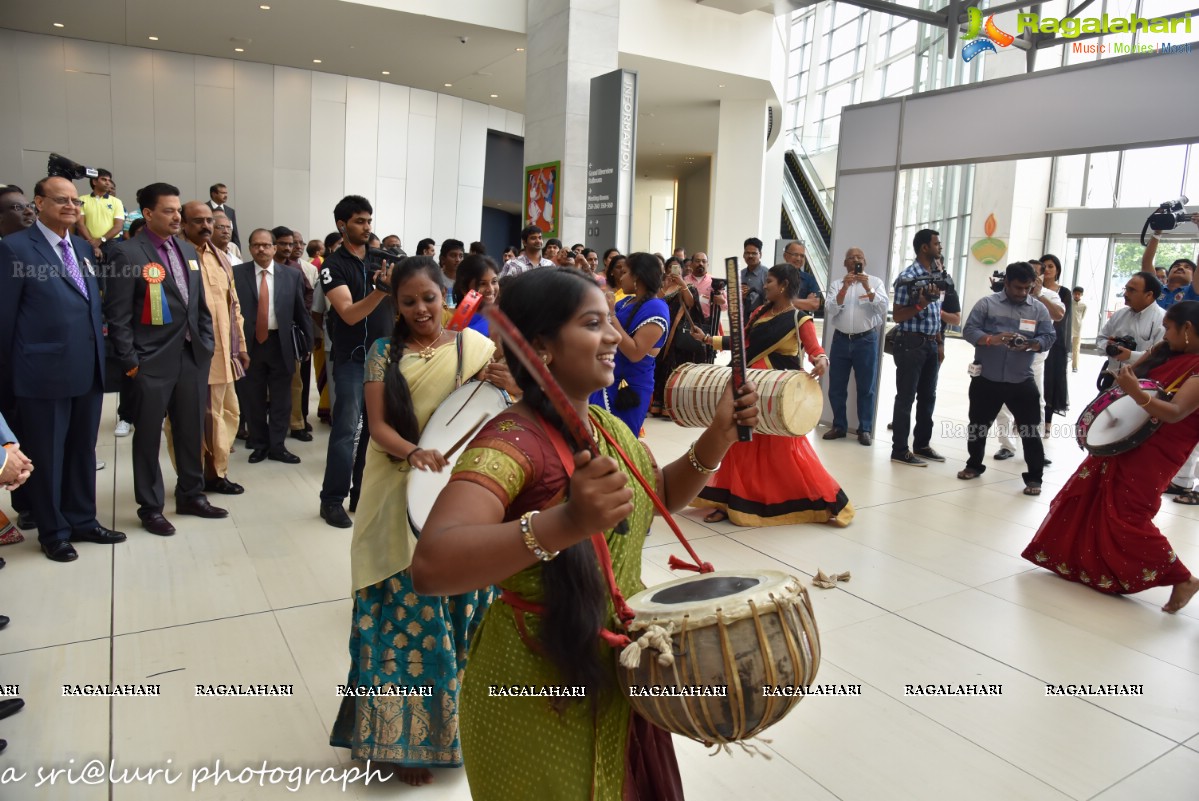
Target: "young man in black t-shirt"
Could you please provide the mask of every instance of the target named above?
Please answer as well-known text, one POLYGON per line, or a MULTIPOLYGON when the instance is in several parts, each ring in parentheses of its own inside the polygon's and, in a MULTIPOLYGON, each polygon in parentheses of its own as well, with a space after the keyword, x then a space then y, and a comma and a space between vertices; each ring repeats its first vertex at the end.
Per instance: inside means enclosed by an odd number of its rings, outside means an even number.
POLYGON ((327 320, 333 347, 330 357, 334 396, 331 414, 332 425, 323 484, 320 496, 320 515, 331 526, 348 529, 353 523, 341 505, 349 492, 355 456, 355 437, 362 415, 366 355, 376 338, 391 336, 394 320, 388 293, 380 284, 386 285, 390 275, 390 266, 380 269, 366 260, 373 213, 371 203, 361 196, 351 195, 342 199, 334 209, 335 223, 343 238, 342 247, 327 256, 321 266, 320 278, 328 306, 327 320))

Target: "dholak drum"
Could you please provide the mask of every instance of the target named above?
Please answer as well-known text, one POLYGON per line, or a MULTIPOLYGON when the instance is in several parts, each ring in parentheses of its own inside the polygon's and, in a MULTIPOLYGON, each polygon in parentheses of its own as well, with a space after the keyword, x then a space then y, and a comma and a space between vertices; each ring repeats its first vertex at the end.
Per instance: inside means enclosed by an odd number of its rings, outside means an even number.
MULTIPOLYGON (((1078 421, 1076 435, 1078 445, 1096 456, 1112 456, 1131 450, 1146 440, 1161 424, 1160 420, 1153 418, 1117 385, 1100 393, 1084 410, 1078 421)), ((1168 397, 1162 385, 1150 379, 1140 379, 1139 386, 1154 397, 1168 397)))
POLYGON ((454 454, 447 456, 450 465, 440 472, 411 470, 407 484, 407 504, 409 523, 418 536, 438 496, 449 482, 454 458, 486 423, 509 407, 510 401, 506 393, 489 383, 476 381, 465 384, 457 389, 446 398, 429 419, 421 435, 418 446, 426 450, 437 450, 447 455, 453 448, 454 454))
MULTIPOLYGON (((822 392, 817 382, 807 373, 796 370, 761 370, 751 369, 746 371, 748 380, 755 384, 758 394, 759 422, 755 429, 758 433, 782 436, 804 436, 818 424, 823 404, 822 392)), ((674 422, 685 427, 707 427, 713 419, 717 405, 731 378, 731 368, 702 364, 684 364, 674 370, 668 378, 663 392, 664 406, 674 422)))
POLYGON ((803 698, 801 689, 813 681, 820 663, 819 634, 808 595, 798 578, 777 571, 720 571, 673 581, 638 593, 627 602, 636 614, 628 630, 636 644, 625 649, 618 664, 619 680, 634 710, 662 729, 708 744, 731 742, 750 738, 782 719, 803 698), (672 660, 647 645, 657 632, 658 637, 669 632, 672 660))

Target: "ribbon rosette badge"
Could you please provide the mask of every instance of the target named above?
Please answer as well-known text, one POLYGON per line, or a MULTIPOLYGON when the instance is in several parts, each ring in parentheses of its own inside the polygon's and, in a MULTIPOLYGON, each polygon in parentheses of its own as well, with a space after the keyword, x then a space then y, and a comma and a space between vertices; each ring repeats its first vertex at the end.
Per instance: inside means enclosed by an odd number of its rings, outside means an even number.
POLYGON ((969 29, 961 38, 968 44, 963 46, 962 53, 963 61, 967 63, 980 54, 987 51, 997 52, 996 45, 1000 47, 1009 47, 1014 41, 1015 37, 1003 31, 996 25, 993 14, 988 17, 984 27, 982 20, 982 13, 977 7, 972 7, 968 9, 969 21, 969 29), (978 38, 981 32, 983 38, 978 38))
POLYGON ((169 307, 164 297, 162 284, 166 277, 166 269, 158 263, 150 262, 143 267, 142 278, 147 284, 146 296, 141 320, 142 324, 161 325, 171 322, 169 307))

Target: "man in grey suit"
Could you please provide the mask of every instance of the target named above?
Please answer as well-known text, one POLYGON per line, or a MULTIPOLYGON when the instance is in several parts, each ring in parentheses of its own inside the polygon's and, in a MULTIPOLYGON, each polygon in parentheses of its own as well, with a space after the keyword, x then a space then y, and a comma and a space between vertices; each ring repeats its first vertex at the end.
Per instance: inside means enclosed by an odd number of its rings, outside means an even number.
POLYGON ((253 261, 234 267, 234 280, 244 322, 244 339, 249 349, 250 364, 243 382, 244 413, 248 423, 247 445, 251 448, 250 463, 257 463, 265 459, 291 464, 300 463, 300 458, 286 449, 284 442, 289 430, 292 402, 291 383, 297 364, 308 355, 297 352, 293 334, 293 326, 299 327, 308 343, 312 343, 312 322, 304 301, 303 274, 274 261, 276 245, 272 231, 257 228, 250 236, 249 247, 253 261))
POLYGON ((231 241, 241 249, 241 243, 235 210, 226 203, 228 196, 228 188, 222 183, 216 183, 210 187, 210 200, 206 203, 214 212, 221 211, 232 223, 232 232, 231 241))
POLYGON ((165 502, 159 455, 163 419, 170 417, 178 477, 175 490, 176 512, 208 518, 226 518, 228 511, 212 506, 205 495, 201 452, 210 365, 214 349, 213 323, 205 298, 198 256, 192 244, 176 236, 181 228, 181 204, 177 187, 156 182, 140 189, 136 197, 147 224, 140 235, 115 247, 104 305, 115 356, 132 381, 134 414, 133 461, 135 496, 139 505, 138 515, 146 531, 163 536, 174 534, 176 528, 162 515, 165 502))

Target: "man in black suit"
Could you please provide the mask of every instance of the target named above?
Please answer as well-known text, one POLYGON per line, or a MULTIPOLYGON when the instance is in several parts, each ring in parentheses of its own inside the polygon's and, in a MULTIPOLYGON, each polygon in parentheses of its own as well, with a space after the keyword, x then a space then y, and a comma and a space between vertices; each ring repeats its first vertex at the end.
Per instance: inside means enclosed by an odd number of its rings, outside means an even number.
POLYGON ((38 524, 39 543, 47 558, 64 563, 78 558, 72 540, 111 544, 126 540, 125 534, 102 527, 96 517, 95 453, 103 395, 105 358, 101 319, 101 296, 88 241, 70 233, 79 218, 81 204, 74 183, 60 176, 40 180, 34 190, 40 219, 33 225, 4 238, 0 249, 0 379, 4 392, 11 393, 23 450, 38 467, 27 484, 27 498, 38 524))
POLYGON ((138 515, 146 531, 163 536, 174 534, 175 528, 163 515, 165 496, 159 457, 163 419, 169 415, 178 476, 175 492, 176 512, 208 518, 226 518, 228 511, 212 506, 205 495, 201 452, 209 372, 214 346, 212 319, 206 302, 198 255, 191 244, 177 236, 181 227, 181 204, 177 187, 156 182, 139 190, 137 200, 147 224, 138 236, 115 247, 104 306, 114 353, 126 374, 134 379, 132 396, 134 411, 133 463, 135 495, 139 505, 138 515))
POLYGON ((241 244, 235 210, 226 204, 228 197, 227 187, 222 182, 210 186, 210 199, 207 204, 214 211, 222 211, 229 219, 233 227, 232 240, 240 250, 241 244))
POLYGON ((276 242, 271 230, 257 229, 250 235, 249 248, 253 261, 234 267, 234 280, 244 322, 244 339, 249 349, 250 364, 245 377, 242 395, 248 427, 247 444, 252 450, 248 461, 255 464, 267 458, 290 464, 300 463, 300 458, 287 450, 284 444, 289 429, 292 401, 291 386, 297 363, 308 354, 297 353, 292 333, 293 325, 298 326, 309 343, 313 339, 311 318, 305 306, 303 277, 300 272, 275 261, 276 242))

